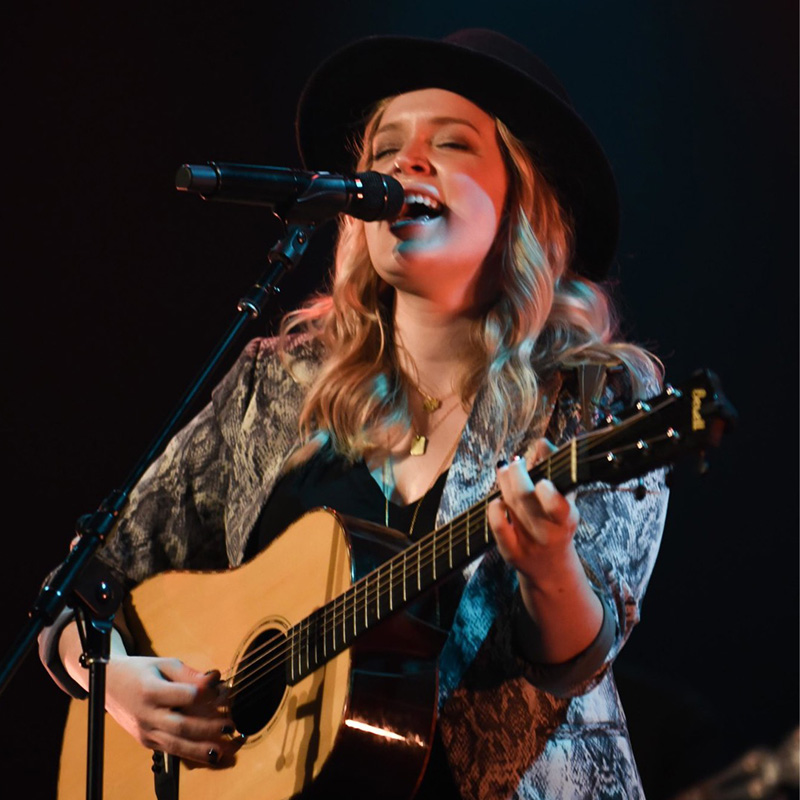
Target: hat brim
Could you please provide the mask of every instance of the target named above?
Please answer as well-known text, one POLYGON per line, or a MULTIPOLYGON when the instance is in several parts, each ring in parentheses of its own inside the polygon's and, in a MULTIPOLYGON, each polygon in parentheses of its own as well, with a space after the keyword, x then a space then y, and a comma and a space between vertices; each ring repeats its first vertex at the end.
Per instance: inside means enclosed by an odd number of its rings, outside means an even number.
POLYGON ((574 270, 596 280, 606 276, 616 250, 619 224, 619 206, 616 185, 608 159, 589 128, 571 107, 567 98, 559 96, 525 72, 496 57, 449 42, 406 37, 376 36, 355 42, 331 56, 312 74, 302 93, 297 109, 296 128, 298 149, 306 168, 350 173, 356 164, 351 144, 364 127, 367 115, 377 102, 393 95, 424 88, 440 88, 453 91, 467 98, 502 121, 527 147, 573 219, 575 238, 574 270))

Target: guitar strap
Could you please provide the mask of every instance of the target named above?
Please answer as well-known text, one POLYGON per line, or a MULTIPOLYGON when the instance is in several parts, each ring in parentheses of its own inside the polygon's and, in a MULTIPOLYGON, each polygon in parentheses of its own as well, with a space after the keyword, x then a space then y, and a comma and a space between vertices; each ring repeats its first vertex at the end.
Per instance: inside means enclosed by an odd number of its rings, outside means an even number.
POLYGON ((580 364, 577 369, 579 392, 583 425, 586 430, 590 430, 594 427, 595 409, 599 409, 602 404, 602 398, 605 387, 609 364, 580 364))
POLYGON ((580 404, 581 414, 581 420, 584 430, 589 431, 595 427, 597 412, 603 413, 603 396, 609 371, 621 366, 619 361, 611 361, 613 362, 564 364, 563 369, 574 373, 577 384, 577 398, 580 404))

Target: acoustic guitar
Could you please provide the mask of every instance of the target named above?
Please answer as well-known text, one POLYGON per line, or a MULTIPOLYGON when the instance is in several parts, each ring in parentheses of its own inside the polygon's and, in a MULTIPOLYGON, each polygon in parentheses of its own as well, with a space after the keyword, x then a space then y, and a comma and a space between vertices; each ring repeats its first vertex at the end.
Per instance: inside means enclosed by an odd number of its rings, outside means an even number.
MULTIPOLYGON (((405 799, 412 797, 427 763, 436 719, 438 655, 444 635, 408 611, 411 603, 494 545, 487 519, 487 505, 500 493, 496 492, 413 544, 398 532, 344 517, 329 509, 312 510, 287 529, 260 555, 236 569, 216 572, 169 571, 144 581, 127 596, 125 612, 141 654, 176 656, 199 670, 223 668, 229 706, 238 730, 249 736, 231 767, 194 767, 146 750, 108 717, 105 729, 104 795, 114 800, 179 797, 189 800, 285 800, 298 797, 375 797, 405 799)), ((562 493, 591 481, 618 484, 716 444, 735 415, 712 373, 701 370, 682 386, 671 388, 566 444, 529 472, 534 481, 549 477, 562 493)), ((86 795, 87 703, 71 701, 62 749, 58 790, 59 800, 78 800, 86 795)))

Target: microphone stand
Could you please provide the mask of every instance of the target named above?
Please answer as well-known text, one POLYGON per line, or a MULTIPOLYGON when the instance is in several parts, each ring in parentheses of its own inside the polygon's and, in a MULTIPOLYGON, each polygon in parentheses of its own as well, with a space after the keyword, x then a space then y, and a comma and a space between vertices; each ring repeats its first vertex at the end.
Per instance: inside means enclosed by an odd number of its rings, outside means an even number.
POLYGON ((41 630, 54 622, 65 606, 75 609, 82 646, 81 664, 89 669, 89 709, 87 767, 87 800, 101 800, 103 787, 103 757, 105 690, 105 668, 109 658, 112 621, 122 599, 122 587, 112 574, 93 557, 111 531, 135 484, 175 432, 184 414, 236 340, 247 322, 262 315, 269 299, 279 293, 277 285, 281 278, 301 260, 315 228, 315 221, 284 219, 285 233, 269 251, 268 264, 258 281, 238 301, 237 315, 166 422, 120 488, 113 490, 101 503, 96 511, 79 517, 76 527, 79 536, 69 554, 42 589, 29 614, 29 621, 18 636, 0 667, 0 695, 4 691, 24 659, 33 647, 41 630))

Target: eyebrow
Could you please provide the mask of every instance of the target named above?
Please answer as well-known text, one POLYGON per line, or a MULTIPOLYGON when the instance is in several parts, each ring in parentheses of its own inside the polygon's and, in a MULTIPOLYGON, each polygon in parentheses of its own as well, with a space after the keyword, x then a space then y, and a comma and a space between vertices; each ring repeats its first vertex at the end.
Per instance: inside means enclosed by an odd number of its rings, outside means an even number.
MULTIPOLYGON (((432 124, 438 125, 455 124, 460 124, 471 128, 477 133, 481 134, 477 127, 467 119, 463 118, 448 116, 438 116, 427 120, 432 124)), ((392 122, 390 123, 382 124, 374 133, 375 136, 386 131, 392 131, 402 128, 402 123, 398 122, 392 122)))

